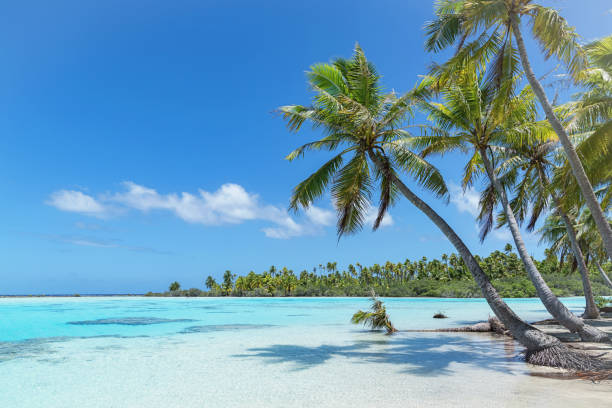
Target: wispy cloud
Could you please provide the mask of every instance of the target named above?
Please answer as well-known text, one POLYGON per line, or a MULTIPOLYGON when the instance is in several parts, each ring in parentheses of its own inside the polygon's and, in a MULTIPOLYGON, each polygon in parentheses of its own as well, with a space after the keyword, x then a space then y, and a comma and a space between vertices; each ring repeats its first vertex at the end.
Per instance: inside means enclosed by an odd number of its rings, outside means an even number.
POLYGON ((79 221, 74 224, 74 225, 77 229, 84 230, 92 231, 107 230, 107 229, 104 225, 93 223, 87 223, 79 221))
MULTIPOLYGON (((299 236, 320 234, 324 228, 334 224, 336 216, 333 210, 312 206, 305 210, 303 220, 297 221, 283 208, 263 203, 257 194, 248 192, 242 186, 232 183, 223 184, 218 190, 210 192, 201 189, 196 193, 183 192, 163 194, 154 189, 128 181, 121 184, 124 190, 103 194, 95 197, 76 190, 62 190, 52 193, 46 203, 60 210, 103 218, 108 216, 126 213, 130 210, 145 213, 156 211, 166 211, 187 222, 209 226, 233 224, 239 224, 249 221, 265 221, 273 224, 262 229, 263 233, 269 238, 286 239, 299 236)), ((376 209, 371 207, 366 215, 366 223, 372 225, 376 217, 376 209)), ((393 218, 387 214, 381 223, 382 227, 393 225, 393 218)), ((79 228, 88 229, 89 225, 82 223, 79 228)))
POLYGON ((99 248, 116 248, 123 249, 134 252, 138 252, 169 255, 173 252, 159 250, 154 248, 142 246, 127 245, 123 243, 118 239, 104 239, 93 237, 74 235, 45 234, 40 236, 49 241, 65 243, 79 246, 99 248))
POLYGON ((46 203, 63 211, 75 212, 95 216, 103 216, 107 214, 108 209, 96 199, 80 191, 70 190, 60 190, 51 194, 46 203))
MULTIPOLYGON (((183 192, 163 194, 154 189, 130 181, 122 183, 123 191, 106 193, 96 197, 77 190, 62 190, 52 193, 46 203, 62 211, 73 212, 101 218, 124 213, 130 210, 145 213, 156 211, 167 211, 187 222, 208 226, 232 224, 239 224, 249 221, 267 221, 273 225, 261 229, 268 238, 285 239, 299 236, 319 234, 326 227, 334 224, 335 216, 333 211, 311 205, 305 212, 305 216, 301 221, 297 221, 289 215, 285 209, 277 206, 264 204, 257 194, 247 192, 242 186, 232 183, 223 184, 218 190, 209 192, 201 189, 196 193, 183 192)), ((76 226, 83 229, 92 229, 91 224, 80 223, 76 226)), ((383 225, 390 225, 392 219, 388 217, 383 221, 383 225)))
POLYGON ((453 183, 449 183, 450 200, 460 212, 466 212, 470 214, 474 217, 477 217, 479 213, 479 206, 480 194, 472 187, 463 190, 463 188, 453 183))

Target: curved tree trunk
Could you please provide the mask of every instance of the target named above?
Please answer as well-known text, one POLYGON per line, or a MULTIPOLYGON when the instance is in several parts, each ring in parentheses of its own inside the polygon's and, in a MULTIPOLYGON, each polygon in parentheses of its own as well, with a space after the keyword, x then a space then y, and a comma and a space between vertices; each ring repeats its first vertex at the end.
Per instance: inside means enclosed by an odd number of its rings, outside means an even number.
POLYGON ((578 267, 581 276, 586 304, 585 311, 582 317, 588 319, 596 319, 600 317, 599 310, 595 303, 588 271, 583 253, 579 246, 575 230, 567 214, 562 210, 557 197, 553 194, 553 199, 557 207, 557 211, 561 217, 566 227, 567 232, 578 267))
POLYGON ((577 332, 583 341, 595 341, 597 342, 608 341, 608 335, 595 328, 584 323, 584 321, 572 313, 567 308, 553 293, 544 280, 528 252, 512 209, 509 204, 506 192, 495 174, 494 169, 484 148, 480 148, 479 152, 488 176, 492 183, 500 199, 507 221, 510 230, 514 239, 515 244, 530 279, 534 285, 537 293, 545 307, 558 322, 572 332, 577 332))
MULTIPOLYGON (((568 215, 563 210, 559 200, 555 192, 552 190, 551 195, 557 212, 562 219, 565 225, 572 249, 581 277, 585 299, 585 311, 582 317, 589 319, 596 319, 600 317, 599 310, 595 303, 587 267, 583 253, 579 245, 575 229, 568 215)), ((540 176, 540 182, 543 186, 549 184, 547 177, 542 168, 538 167, 538 172, 540 176)))
POLYGON ((526 49, 519 24, 519 18, 515 13, 511 17, 512 28, 516 39, 523 68, 531 86, 539 100, 549 122, 558 136, 563 147, 575 178, 585 199, 587 205, 591 212, 603 241, 605 249, 609 258, 612 259, 612 230, 596 197, 590 182, 586 174, 576 151, 567 133, 554 113, 553 108, 548 99, 542 86, 537 79, 531 67, 527 54, 526 49))
MULTIPOLYGON (((459 253, 480 289, 484 297, 495 314, 516 339, 528 350, 528 355, 534 355, 545 350, 564 347, 558 339, 544 333, 520 319, 503 300, 479 265, 475 258, 461 239, 442 217, 408 188, 399 178, 392 176, 394 184, 409 201, 420 210, 438 227, 459 253)), ((381 169, 380 161, 374 154, 370 153, 370 159, 381 169)))
POLYGON ((596 258, 593 255, 593 260, 594 260, 597 267, 605 283, 608 287, 612 288, 612 282, 596 258))

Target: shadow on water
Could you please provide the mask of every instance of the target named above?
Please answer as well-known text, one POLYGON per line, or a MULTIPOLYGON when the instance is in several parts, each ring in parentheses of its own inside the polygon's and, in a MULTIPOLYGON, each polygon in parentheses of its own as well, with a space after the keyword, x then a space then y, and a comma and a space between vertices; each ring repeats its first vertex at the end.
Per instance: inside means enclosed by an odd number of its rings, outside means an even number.
POLYGON ((277 327, 276 325, 258 324, 222 324, 220 325, 209 325, 191 326, 186 328, 178 333, 184 334, 193 333, 205 333, 227 331, 236 331, 257 329, 277 327))
MULTIPOLYGON (((0 341, 0 364, 14 359, 31 358, 38 358, 38 361, 45 362, 58 362, 50 357, 58 353, 53 347, 54 344, 62 343, 77 339, 115 338, 117 339, 134 338, 145 338, 150 337, 145 335, 128 336, 114 335, 97 335, 95 336, 62 336, 32 339, 17 341, 0 341)), ((107 346, 98 346, 93 349, 104 352, 110 350, 117 350, 121 346, 115 345, 109 345, 107 346)))
POLYGON ((261 358, 271 364, 286 363, 293 363, 295 371, 303 370, 324 364, 330 359, 338 357, 349 359, 357 363, 380 363, 396 365, 401 368, 401 372, 423 376, 432 376, 449 375, 453 373, 450 367, 452 363, 466 364, 490 370, 506 373, 510 372, 508 363, 518 360, 513 345, 500 345, 499 338, 488 341, 475 341, 474 334, 466 336, 446 335, 433 337, 409 336, 387 340, 368 340, 356 341, 347 345, 331 345, 309 346, 276 344, 266 347, 247 349, 248 353, 232 356, 238 358, 261 358))
POLYGON ((125 317, 123 318, 109 318, 92 320, 67 322, 67 324, 74 325, 122 325, 135 326, 159 324, 166 323, 189 322, 194 322, 194 319, 170 319, 151 317, 125 317))

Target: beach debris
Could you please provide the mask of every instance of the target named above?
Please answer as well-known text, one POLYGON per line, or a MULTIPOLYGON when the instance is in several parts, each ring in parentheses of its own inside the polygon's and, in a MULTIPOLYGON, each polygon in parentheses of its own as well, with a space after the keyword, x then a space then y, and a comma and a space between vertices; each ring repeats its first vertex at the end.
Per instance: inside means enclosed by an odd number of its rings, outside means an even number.
POLYGON ((488 321, 484 322, 480 322, 469 326, 446 328, 437 329, 405 330, 408 332, 478 332, 482 333, 487 332, 491 332, 503 335, 511 336, 510 332, 505 327, 501 321, 496 317, 489 317, 488 321))
POLYGON ((397 330, 391 322, 382 301, 378 299, 373 289, 371 289, 371 295, 372 305, 370 311, 364 311, 360 310, 353 315, 351 321, 352 323, 357 324, 361 323, 365 326, 370 326, 372 330, 375 330, 384 328, 388 335, 395 333, 397 330))

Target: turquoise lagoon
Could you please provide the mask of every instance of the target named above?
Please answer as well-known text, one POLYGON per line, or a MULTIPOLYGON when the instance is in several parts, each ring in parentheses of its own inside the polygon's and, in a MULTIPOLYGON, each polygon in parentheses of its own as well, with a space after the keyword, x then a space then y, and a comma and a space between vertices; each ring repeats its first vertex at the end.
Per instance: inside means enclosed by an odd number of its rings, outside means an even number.
MULTIPOLYGON (((595 384, 587 381, 550 379, 531 375, 549 371, 527 365, 520 358, 521 347, 513 341, 489 334, 447 333, 399 333, 391 337, 348 323, 355 310, 370 307, 366 298, 156 298, 134 297, 82 297, 78 298, 0 298, 0 407, 355 407, 526 406, 552 407, 596 405, 605 406, 612 401, 612 386, 608 383, 595 384)), ((479 299, 384 298, 392 320, 398 329, 424 329, 461 326, 484 320, 491 314, 486 302, 479 299), (450 319, 436 320, 431 317, 437 311, 444 311, 450 319)), ((550 317, 538 299, 514 299, 507 301, 519 315, 530 321, 550 317)), ((574 312, 581 312, 585 300, 578 298, 562 299, 574 312)))

